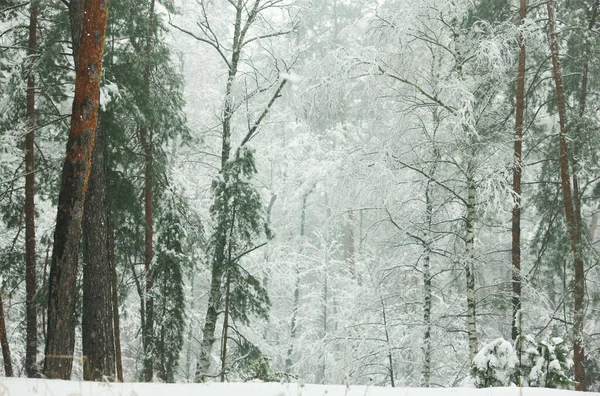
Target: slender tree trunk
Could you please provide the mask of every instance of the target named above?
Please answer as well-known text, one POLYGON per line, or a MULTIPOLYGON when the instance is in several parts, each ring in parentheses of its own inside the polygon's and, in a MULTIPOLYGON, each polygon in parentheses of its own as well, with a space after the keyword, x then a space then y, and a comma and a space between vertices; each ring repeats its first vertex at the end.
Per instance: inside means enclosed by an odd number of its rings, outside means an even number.
MULTIPOLYGON (((44 265, 42 279, 42 290, 46 290, 47 273, 49 258, 49 253, 52 246, 53 245, 49 243, 47 247, 45 259, 44 261, 44 265)), ((46 311, 42 309, 42 331, 43 339, 47 338, 46 337, 46 311)))
MULTIPOLYGON (((467 326, 469 353, 470 362, 472 361, 478 351, 477 337, 476 332, 476 314, 474 258, 475 222, 476 214, 475 210, 476 202, 476 185, 475 185, 473 164, 469 163, 467 171, 467 188, 468 192, 465 225, 466 230, 465 241, 465 266, 467 293, 467 326)), ((455 34, 454 38, 455 56, 455 66, 457 75, 460 80, 464 80, 463 59, 461 51, 461 38, 459 34, 455 34)), ((467 136, 471 133, 467 126, 463 125, 463 131, 467 136)), ((474 147, 470 147, 472 159, 475 155, 475 151, 474 147)), ((457 26, 455 26, 458 32, 461 29, 457 26)), ((472 144, 473 139, 469 138, 472 144)))
POLYGON ((599 215, 598 213, 594 213, 591 220, 589 232, 590 236, 590 244, 594 245, 594 244, 596 240, 596 232, 598 223, 599 215))
POLYGON ((390 379, 390 384, 392 388, 395 387, 395 380, 393 360, 391 341, 390 339, 388 327, 387 314, 385 304, 382 296, 380 292, 380 300, 382 311, 382 317, 384 328, 384 332, 386 344, 388 348, 387 359, 388 357, 388 375, 390 379))
POLYGON ((8 341, 8 337, 6 329, 3 302, 1 292, 0 294, 0 341, 2 349, 3 360, 4 364, 5 374, 6 377, 11 377, 14 375, 13 370, 10 349, 8 341))
POLYGON ((84 0, 70 0, 68 3, 69 11, 69 15, 71 27, 72 45, 72 51, 76 69, 77 71, 78 63, 78 56, 80 45, 82 33, 83 26, 84 6, 84 0))
MULTIPOLYGON (((321 341, 324 342, 327 336, 328 328, 328 300, 329 296, 328 273, 328 257, 326 257, 324 266, 323 271, 322 298, 321 302, 322 306, 321 323, 322 327, 321 334, 321 341)), ((321 351, 321 364, 320 369, 318 373, 317 383, 324 384, 326 377, 326 358, 325 353, 323 348, 321 351)), ((326 252, 327 256, 330 252, 326 252)))
MULTIPOLYGON (((426 190, 426 222, 427 232, 424 238, 423 276, 424 294, 423 319, 424 319, 425 329, 423 340, 423 353, 424 357, 423 378, 422 387, 430 387, 431 371, 431 352, 432 347, 431 332, 432 287, 432 278, 430 262, 431 258, 431 239, 430 234, 432 225, 433 209, 431 198, 431 179, 428 180, 426 190)), ((434 178, 435 170, 435 166, 430 175, 434 178)))
POLYGON ((37 50, 37 21, 38 7, 37 0, 31 2, 30 9, 28 55, 31 67, 29 71, 27 82, 27 122, 29 131, 26 136, 25 153, 25 165, 26 169, 25 184, 25 257, 26 308, 26 335, 25 368, 28 378, 34 378, 39 375, 36 362, 37 350, 37 312, 36 295, 37 291, 36 268, 35 204, 34 200, 35 190, 35 157, 34 153, 35 147, 35 74, 33 66, 37 50))
POLYGON ((578 383, 575 390, 586 391, 583 339, 584 309, 585 283, 584 265, 580 250, 580 237, 581 233, 579 220, 580 210, 577 202, 579 195, 577 179, 573 171, 574 194, 571 189, 568 140, 567 133, 566 102, 560 66, 558 39, 556 31, 553 1, 547 0, 548 21, 549 29, 551 54, 553 67, 560 127, 559 138, 561 188, 563 200, 565 217, 571 242, 571 246, 574 262, 575 275, 574 298, 574 319, 573 334, 574 354, 573 358, 574 366, 574 378, 578 383))
MULTIPOLYGON (((204 382, 208 375, 212 351, 215 340, 215 331, 218 314, 217 308, 221 297, 221 285, 224 268, 226 264, 227 233, 226 218, 230 209, 227 203, 228 199, 224 197, 223 202, 224 206, 221 217, 223 218, 217 226, 216 244, 211 263, 211 279, 208 306, 206 312, 199 358, 196 369, 195 382, 204 382)), ((233 96, 233 85, 237 72, 243 38, 242 31, 242 23, 243 5, 242 0, 237 0, 234 28, 232 56, 230 60, 225 95, 225 101, 223 112, 221 159, 221 167, 220 171, 224 179, 227 180, 226 165, 231 153, 231 123, 234 111, 233 96)))
MULTIPOLYGON (((520 245, 521 233, 521 190, 522 168, 522 145, 525 102, 525 82, 526 50, 524 34, 520 31, 519 35, 520 55, 519 53, 518 67, 516 109, 513 174, 513 183, 514 203, 512 215, 512 323, 512 329, 511 334, 513 342, 517 339, 519 332, 517 320, 517 315, 521 308, 521 249, 520 245)), ((522 26, 526 17, 527 9, 527 0, 520 0, 520 24, 522 26)))
POLYGON ((227 275, 226 286, 226 292, 225 307, 223 329, 222 354, 221 378, 221 382, 225 382, 226 372, 227 343, 228 335, 230 304, 230 277, 231 276, 227 275))
MULTIPOLYGON (((152 269, 151 267, 154 254, 153 249, 153 159, 153 144, 152 133, 145 123, 140 127, 139 134, 141 143, 144 150, 144 154, 145 162, 144 166, 145 180, 144 191, 145 233, 145 277, 146 281, 145 290, 145 325, 143 329, 144 363, 143 374, 143 380, 149 382, 153 380, 154 340, 154 304, 153 289, 154 285, 152 269)), ((146 49, 146 62, 144 68, 144 80, 146 97, 145 100, 149 102, 150 88, 150 59, 152 48, 153 29, 155 0, 150 0, 150 7, 148 21, 148 27, 146 49)), ((147 112, 151 111, 148 107, 147 112)))
POLYGON ((105 377, 114 378, 115 359, 111 284, 112 276, 108 246, 108 224, 106 190, 106 178, 104 160, 104 132, 100 125, 96 130, 96 136, 92 156, 91 172, 85 202, 85 213, 83 222, 84 240, 82 339, 83 354, 86 358, 86 366, 84 372, 84 380, 93 381, 102 381, 105 377))
POLYGON ((358 278, 356 269, 355 238, 355 232, 354 228, 355 218, 354 213, 350 208, 347 213, 346 228, 346 240, 345 259, 350 275, 353 280, 357 280, 360 286, 360 278, 358 278))
POLYGON ((76 285, 80 235, 84 203, 91 166, 91 157, 97 124, 101 74, 102 76, 102 58, 108 12, 107 0, 87 0, 84 7, 84 18, 75 84, 75 95, 71 120, 71 128, 67 145, 66 158, 63 167, 58 204, 58 210, 49 280, 48 324, 45 352, 44 375, 48 378, 70 379, 75 339, 76 312, 75 307, 77 295, 76 285))
POLYGON ((109 261, 111 276, 111 293, 113 318, 114 340, 115 359, 116 365, 117 379, 119 382, 123 382, 123 375, 122 358, 120 334, 120 319, 119 312, 118 289, 118 280, 117 276, 115 254, 114 255, 115 243, 114 229, 111 220, 111 214, 107 204, 108 236, 108 245, 109 261))
MULTIPOLYGON (((293 362, 292 357, 297 329, 297 317, 299 308, 300 286, 300 272, 297 265, 295 271, 296 281, 294 291, 293 308, 290 326, 290 338, 286 360, 286 373, 290 374, 293 362)), ((300 231, 301 254, 303 254, 306 220, 307 199, 312 189, 303 196, 301 216, 300 231)))
MULTIPOLYGON (((188 345, 186 353, 186 367, 185 365, 186 381, 191 382, 193 377, 191 377, 192 371, 192 357, 193 351, 194 333, 193 322, 191 318, 188 323, 189 326, 187 338, 187 343, 188 345)), ((190 295, 195 296, 195 286, 194 275, 193 272, 190 276, 190 291, 190 295)), ((194 299, 191 299, 189 308, 190 312, 196 312, 194 301, 194 299)))
POLYGON ((466 224, 466 235, 465 239, 466 249, 465 265, 467 285, 467 307, 468 329, 468 334, 469 356, 471 362, 478 351, 478 347, 476 331, 476 311, 475 288, 474 259, 475 218, 476 192, 475 182, 472 173, 472 169, 468 169, 468 194, 466 224))
POLYGON ((217 305, 221 295, 221 284, 222 270, 214 265, 211 274, 211 284, 209 294, 208 306, 203 329, 203 336, 200 349, 200 355, 198 360, 196 369, 195 382, 204 382, 207 378, 210 365, 210 361, 212 353, 212 349, 215 341, 215 329, 218 316, 217 305))

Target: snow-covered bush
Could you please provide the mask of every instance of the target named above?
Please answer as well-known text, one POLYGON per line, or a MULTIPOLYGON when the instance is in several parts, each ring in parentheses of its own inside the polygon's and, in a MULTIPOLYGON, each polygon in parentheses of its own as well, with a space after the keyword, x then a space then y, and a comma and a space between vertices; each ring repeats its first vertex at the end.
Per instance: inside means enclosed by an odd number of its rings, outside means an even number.
POLYGON ((565 342, 562 338, 555 337, 539 342, 531 335, 518 337, 515 347, 509 342, 501 338, 495 340, 485 345, 474 358, 472 363, 470 383, 479 388, 508 386, 522 382, 522 386, 552 388, 565 388, 576 383, 567 374, 573 363, 569 357, 566 349, 565 342), (521 357, 518 356, 518 351, 521 351, 521 357))
POLYGON ((498 338, 484 346, 478 353, 473 360, 472 364, 471 375, 475 386, 479 388, 509 386, 518 361, 515 352, 511 343, 502 338, 498 338))
POLYGON ((562 338, 554 337, 549 340, 540 342, 537 347, 537 354, 528 376, 529 386, 534 387, 557 388, 565 388, 575 383, 567 374, 573 364, 572 360, 568 357, 568 353, 565 347, 565 342, 562 338))

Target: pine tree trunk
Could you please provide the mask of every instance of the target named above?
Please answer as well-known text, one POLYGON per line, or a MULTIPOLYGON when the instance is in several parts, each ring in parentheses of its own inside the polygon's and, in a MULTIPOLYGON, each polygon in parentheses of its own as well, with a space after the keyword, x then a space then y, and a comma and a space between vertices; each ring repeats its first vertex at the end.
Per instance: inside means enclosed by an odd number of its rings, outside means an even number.
POLYGON ((153 380, 153 361, 154 339, 154 317, 153 278, 152 270, 153 250, 153 170, 152 147, 151 138, 148 137, 147 129, 145 126, 140 129, 140 135, 145 151, 145 178, 144 197, 145 219, 146 226, 145 237, 145 321, 143 332, 144 359, 143 378, 144 381, 149 382, 153 380))
POLYGON ((104 377, 113 378, 115 361, 111 286, 112 274, 109 258, 108 243, 108 223, 106 193, 106 179, 104 159, 104 133, 102 127, 97 127, 96 132, 95 144, 93 150, 90 177, 85 203, 83 226, 84 240, 82 339, 83 354, 85 357, 84 380, 93 381, 102 381, 104 377))
POLYGON ((118 288, 118 280, 117 276, 115 254, 114 229, 111 220, 111 214, 108 208, 109 205, 107 204, 108 236, 108 245, 109 261, 111 276, 111 293, 113 318, 114 340, 115 357, 117 378, 118 382, 123 382, 123 375, 122 358, 120 334, 120 320, 119 311, 118 288))
POLYGON ((584 265, 580 250, 580 237, 581 233, 579 217, 579 206, 576 201, 579 195, 576 177, 574 173, 575 202, 574 200, 571 185, 567 131, 566 102, 560 66, 558 39, 556 31, 553 1, 547 0, 548 21, 550 40, 550 45, 554 76, 560 127, 559 138, 561 189, 566 223, 571 241, 571 250, 573 255, 575 272, 574 303, 573 350, 574 378, 578 383, 575 390, 586 391, 583 339, 585 280, 584 265))
POLYGON ((85 3, 82 39, 79 51, 75 85, 75 95, 71 120, 71 128, 67 145, 66 157, 63 167, 58 204, 58 210, 49 280, 48 323, 47 337, 45 350, 44 375, 48 378, 69 379, 71 375, 75 338, 76 315, 75 307, 77 295, 77 272, 81 226, 85 196, 91 167, 91 157, 97 124, 101 74, 102 76, 102 58, 108 12, 107 0, 89 0, 85 3))
MULTIPOLYGON (((153 172, 153 145, 152 132, 149 133, 148 126, 144 124, 140 127, 139 134, 144 153, 145 162, 144 167, 145 180, 144 193, 145 233, 145 277, 146 281, 145 290, 145 325, 143 329, 144 362, 143 373, 143 380, 147 382, 152 381, 154 368, 153 366, 155 342, 154 341, 154 304, 153 289, 154 285, 152 269, 151 267, 154 254, 153 249, 153 181, 154 177, 153 172)), ((150 6, 148 22, 148 28, 146 48, 146 62, 144 68, 144 79, 146 98, 144 99, 148 102, 150 93, 150 57, 152 49, 152 44, 155 0, 150 0, 150 6)))
MULTIPOLYGON (((513 342, 516 340, 519 333, 517 322, 517 315, 521 308, 521 250, 520 246, 521 232, 521 227, 520 223, 521 215, 521 190, 522 168, 522 145, 525 102, 525 82, 526 50, 524 34, 520 31, 519 35, 520 55, 519 53, 518 67, 516 109, 513 174, 513 184, 514 204, 512 214, 512 322, 512 329, 511 334, 513 342)), ((520 25, 522 26, 526 17, 527 9, 527 0, 520 0, 520 25)))
MULTIPOLYGON (((37 312, 36 295, 37 291, 36 272, 36 258, 35 209, 34 197, 35 193, 35 110, 35 73, 32 66, 27 81, 27 122, 29 131, 26 136, 25 153, 25 165, 26 169, 25 184, 25 258, 26 308, 26 335, 25 368, 28 378, 34 378, 39 375, 36 362, 37 350, 37 312)), ((37 50, 37 22, 38 6, 37 1, 31 1, 30 9, 28 55, 31 65, 33 65, 37 50)))
POLYGON ((2 349, 3 360, 4 364, 5 374, 6 377, 11 377, 14 375, 13 370, 10 349, 6 330, 4 309, 2 297, 0 292, 0 341, 2 349))
POLYGON ((475 289, 474 259, 475 217, 475 211, 476 199, 475 195, 476 189, 472 173, 472 169, 468 169, 468 194, 466 224, 466 233, 465 242, 466 246, 465 263, 467 286, 467 307, 468 329, 468 334, 469 356, 471 362, 478 351, 477 337, 476 332, 476 312, 475 289))
POLYGON ((84 0, 71 0, 68 2, 69 12, 70 24, 72 40, 72 45, 73 55, 76 71, 78 67, 78 56, 80 45, 82 35, 84 10, 84 0))

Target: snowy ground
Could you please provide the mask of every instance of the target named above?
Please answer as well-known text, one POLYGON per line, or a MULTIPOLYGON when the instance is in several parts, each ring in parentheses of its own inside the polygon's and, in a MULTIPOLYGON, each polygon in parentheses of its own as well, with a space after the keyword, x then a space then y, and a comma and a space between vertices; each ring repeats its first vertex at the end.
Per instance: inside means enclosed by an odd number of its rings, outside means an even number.
MULTIPOLYGON (((443 389, 397 388, 386 388, 359 386, 346 387, 342 386, 259 383, 205 384, 201 385, 193 384, 157 384, 129 383, 122 384, 110 383, 96 383, 72 381, 19 379, 12 379, 0 378, 0 396, 28 396, 32 395, 63 396, 202 396, 523 396, 573 396, 581 394, 575 392, 533 388, 498 388, 478 389, 456 388, 443 389)), ((600 393, 586 393, 590 395, 600 396, 600 393)))

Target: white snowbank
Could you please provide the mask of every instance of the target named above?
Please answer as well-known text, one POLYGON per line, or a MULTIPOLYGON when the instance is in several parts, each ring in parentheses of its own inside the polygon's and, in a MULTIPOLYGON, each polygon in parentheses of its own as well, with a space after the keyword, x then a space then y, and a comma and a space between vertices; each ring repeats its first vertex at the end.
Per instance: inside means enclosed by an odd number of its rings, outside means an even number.
MULTIPOLYGON (((444 389, 434 388, 429 389, 415 388, 386 388, 367 386, 346 386, 283 384, 271 383, 191 384, 129 383, 120 384, 116 383, 98 383, 74 381, 46 380, 40 380, 20 378, 0 378, 0 396, 38 396, 42 395, 53 396, 188 396, 570 396, 581 395, 581 393, 538 388, 489 388, 485 389, 453 388, 444 389)), ((586 393, 591 396, 600 396, 600 393, 586 393)))

